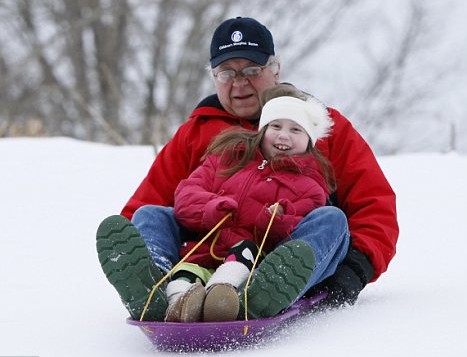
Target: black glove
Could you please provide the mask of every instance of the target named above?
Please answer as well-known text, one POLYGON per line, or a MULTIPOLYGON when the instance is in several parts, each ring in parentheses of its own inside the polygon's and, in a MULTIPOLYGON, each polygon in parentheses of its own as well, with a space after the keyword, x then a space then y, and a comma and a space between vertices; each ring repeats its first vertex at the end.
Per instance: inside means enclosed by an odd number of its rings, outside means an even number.
POLYGON ((325 291, 329 294, 322 303, 328 307, 338 307, 347 303, 353 305, 356 301, 360 292, 374 276, 374 269, 366 255, 351 246, 343 262, 337 268, 335 273, 310 290, 306 295, 311 296, 321 291, 325 291))

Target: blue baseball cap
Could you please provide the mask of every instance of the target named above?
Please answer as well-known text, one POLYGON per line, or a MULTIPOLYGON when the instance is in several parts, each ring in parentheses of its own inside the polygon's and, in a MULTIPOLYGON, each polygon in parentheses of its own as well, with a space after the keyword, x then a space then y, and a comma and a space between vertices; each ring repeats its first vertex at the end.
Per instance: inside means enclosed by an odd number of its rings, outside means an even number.
POLYGON ((261 65, 265 65, 269 57, 275 54, 273 40, 271 32, 263 25, 254 19, 245 17, 237 17, 225 21, 218 26, 213 35, 210 52, 211 56, 210 61, 212 69, 216 67, 223 62, 233 58, 242 58, 250 60, 261 65))

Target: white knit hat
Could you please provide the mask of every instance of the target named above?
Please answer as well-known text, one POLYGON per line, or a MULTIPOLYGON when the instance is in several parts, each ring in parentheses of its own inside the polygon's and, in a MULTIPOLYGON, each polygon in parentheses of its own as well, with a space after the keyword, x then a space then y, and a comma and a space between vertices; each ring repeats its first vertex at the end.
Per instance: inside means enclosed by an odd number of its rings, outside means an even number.
POLYGON ((332 120, 329 116, 326 106, 314 97, 310 97, 305 101, 294 97, 286 96, 282 96, 270 100, 263 106, 258 129, 259 130, 274 120, 279 119, 289 119, 294 121, 305 129, 311 139, 313 147, 318 140, 328 135, 333 124, 332 120))

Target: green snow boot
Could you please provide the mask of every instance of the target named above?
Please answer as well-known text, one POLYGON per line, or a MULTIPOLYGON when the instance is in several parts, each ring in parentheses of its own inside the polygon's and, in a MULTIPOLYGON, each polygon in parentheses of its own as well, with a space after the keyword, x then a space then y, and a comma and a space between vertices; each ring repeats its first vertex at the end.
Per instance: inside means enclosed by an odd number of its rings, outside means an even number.
MULTIPOLYGON (((134 225, 126 217, 115 215, 104 219, 98 228, 96 237, 98 257, 103 270, 107 278, 117 291, 123 303, 133 319, 139 320, 150 293, 154 285, 163 278, 163 274, 153 263, 144 241, 134 225)), ((165 295, 165 283, 155 293, 147 310, 144 317, 144 321, 163 321, 167 307, 167 301, 165 295)))
MULTIPOLYGON (((256 270, 248 288, 247 293, 248 317, 252 319, 271 317, 276 315, 281 311, 288 307, 300 296, 313 272, 315 265, 315 257, 312 249, 306 242, 299 240, 292 240, 278 247, 266 256, 256 270)), ((240 311, 237 319, 244 319, 245 311, 245 301, 244 286, 239 287, 240 305, 240 311)))

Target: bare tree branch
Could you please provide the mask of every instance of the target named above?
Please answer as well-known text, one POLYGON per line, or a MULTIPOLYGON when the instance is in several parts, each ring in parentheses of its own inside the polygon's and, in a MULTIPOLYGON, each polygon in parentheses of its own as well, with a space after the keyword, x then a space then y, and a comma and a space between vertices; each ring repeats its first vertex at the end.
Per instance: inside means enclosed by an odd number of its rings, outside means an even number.
MULTIPOLYGON (((341 42, 361 36, 366 27, 352 28, 349 24, 354 17, 363 23, 358 11, 371 1, 333 0, 322 2, 295 0, 292 7, 289 1, 249 0, 47 0, 37 1, 0 1, 0 135, 12 135, 13 124, 30 125, 35 133, 72 136, 82 139, 120 144, 150 144, 157 147, 168 141, 176 128, 183 122, 200 99, 213 91, 211 79, 204 69, 209 57, 209 43, 215 27, 224 19, 235 16, 252 16, 266 24, 274 34, 278 54, 286 59, 283 64, 283 78, 297 73, 315 86, 316 73, 320 71, 315 65, 320 53, 341 42)), ((383 152, 392 152, 404 144, 401 134, 383 143, 380 133, 400 127, 403 123, 428 114, 421 103, 433 96, 437 87, 426 84, 444 81, 450 69, 437 63, 427 64, 421 76, 424 51, 435 45, 429 22, 429 6, 426 1, 412 0, 404 6, 411 6, 407 17, 396 26, 388 17, 384 43, 375 50, 372 42, 361 52, 361 59, 368 67, 357 83, 348 82, 352 91, 339 88, 348 76, 328 84, 339 102, 349 103, 345 113, 353 118, 367 139, 383 152)), ((432 115, 432 120, 439 120, 439 116, 432 115)))

